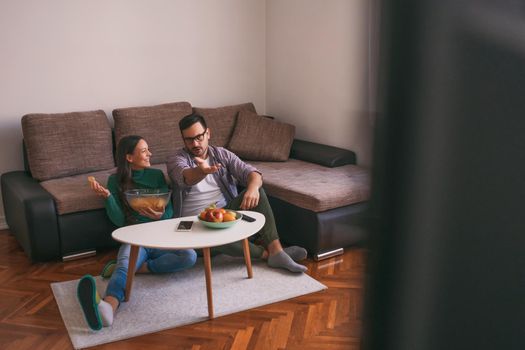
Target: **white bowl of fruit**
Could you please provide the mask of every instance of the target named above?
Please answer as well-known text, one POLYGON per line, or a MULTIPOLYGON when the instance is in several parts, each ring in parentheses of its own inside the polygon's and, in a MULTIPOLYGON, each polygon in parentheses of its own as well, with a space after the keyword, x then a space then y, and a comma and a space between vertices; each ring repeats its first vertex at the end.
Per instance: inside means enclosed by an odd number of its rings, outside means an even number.
POLYGON ((221 208, 217 208, 214 206, 210 206, 205 209, 198 215, 198 219, 204 226, 212 228, 227 228, 232 226, 236 224, 242 218, 242 214, 233 210, 221 208))

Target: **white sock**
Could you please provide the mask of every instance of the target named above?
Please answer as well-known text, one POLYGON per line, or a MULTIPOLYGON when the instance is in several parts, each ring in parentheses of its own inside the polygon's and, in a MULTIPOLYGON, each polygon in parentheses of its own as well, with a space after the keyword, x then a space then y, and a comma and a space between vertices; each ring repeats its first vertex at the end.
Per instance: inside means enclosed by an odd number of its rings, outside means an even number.
POLYGON ((98 311, 102 321, 103 326, 106 327, 111 326, 113 322, 113 319, 114 315, 112 305, 107 302, 103 300, 100 300, 100 302, 98 305, 98 311))

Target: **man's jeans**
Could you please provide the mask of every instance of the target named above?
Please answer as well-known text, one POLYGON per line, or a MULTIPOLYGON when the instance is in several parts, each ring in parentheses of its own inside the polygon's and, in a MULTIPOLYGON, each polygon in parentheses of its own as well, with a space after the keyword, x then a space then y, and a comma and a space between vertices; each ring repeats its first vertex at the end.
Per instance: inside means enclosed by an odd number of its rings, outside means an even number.
MULTIPOLYGON (((146 262, 149 272, 157 274, 175 272, 194 266, 197 256, 193 249, 181 250, 164 250, 140 247, 135 268, 135 272, 146 262)), ((124 300, 125 288, 128 268, 129 264, 130 244, 122 244, 119 250, 117 258, 117 263, 106 290, 106 296, 110 296, 114 297, 121 302, 124 300)))

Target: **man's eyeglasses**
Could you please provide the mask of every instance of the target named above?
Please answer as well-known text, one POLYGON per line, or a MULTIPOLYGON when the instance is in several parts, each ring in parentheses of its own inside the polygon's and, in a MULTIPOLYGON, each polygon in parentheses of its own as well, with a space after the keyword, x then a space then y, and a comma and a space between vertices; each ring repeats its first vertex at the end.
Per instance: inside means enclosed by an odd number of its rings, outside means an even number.
POLYGON ((206 134, 207 130, 207 128, 204 132, 193 137, 184 137, 183 139, 186 143, 190 143, 190 144, 194 142, 195 141, 200 142, 204 140, 204 135, 206 134))

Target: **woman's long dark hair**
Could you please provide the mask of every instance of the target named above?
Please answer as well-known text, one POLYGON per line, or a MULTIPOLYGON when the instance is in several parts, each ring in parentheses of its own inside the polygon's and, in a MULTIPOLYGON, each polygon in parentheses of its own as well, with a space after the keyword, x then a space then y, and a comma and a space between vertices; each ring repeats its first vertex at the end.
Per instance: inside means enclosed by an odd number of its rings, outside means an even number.
POLYGON ((119 191, 118 196, 123 207, 126 220, 128 224, 136 223, 136 220, 132 214, 132 210, 129 205, 125 196, 124 192, 135 187, 132 178, 132 170, 130 164, 125 156, 133 154, 134 151, 139 141, 144 139, 143 137, 136 135, 129 135, 121 138, 117 145, 116 154, 117 175, 118 191, 119 191))

